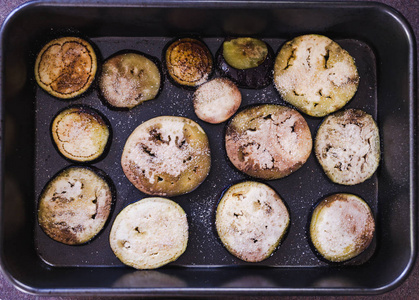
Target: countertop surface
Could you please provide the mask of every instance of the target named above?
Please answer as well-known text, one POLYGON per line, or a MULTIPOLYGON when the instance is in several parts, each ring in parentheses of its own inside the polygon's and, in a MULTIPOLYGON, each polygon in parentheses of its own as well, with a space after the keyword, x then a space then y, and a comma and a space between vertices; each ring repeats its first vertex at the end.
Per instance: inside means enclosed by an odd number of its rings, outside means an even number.
MULTIPOLYGON (((389 292, 382 295, 372 296, 345 296, 327 297, 330 299, 412 299, 419 299, 419 260, 417 260, 415 266, 406 281, 405 281, 397 288, 389 292)), ((405 17, 412 27, 417 40, 416 41, 416 45, 418 45, 419 27, 419 0, 380 0, 377 1, 388 5, 396 9, 405 17)), ((69 299, 76 300, 99 299, 98 297, 86 296, 47 297, 41 296, 43 297, 26 294, 17 290, 6 278, 0 271, 0 300, 7 299, 69 299)), ((20 0, 0 0, 0 23, 2 24, 8 14, 20 5, 28 1, 20 0)), ((307 297, 294 297, 289 296, 280 298, 285 299, 320 299, 320 296, 307 297)), ((273 299, 273 297, 257 297, 258 299, 273 299)), ((230 299, 243 299, 246 297, 230 297, 230 299)), ((245 299, 251 299, 255 297, 249 297, 245 299)), ((104 299, 104 297, 100 297, 100 299, 104 299)))

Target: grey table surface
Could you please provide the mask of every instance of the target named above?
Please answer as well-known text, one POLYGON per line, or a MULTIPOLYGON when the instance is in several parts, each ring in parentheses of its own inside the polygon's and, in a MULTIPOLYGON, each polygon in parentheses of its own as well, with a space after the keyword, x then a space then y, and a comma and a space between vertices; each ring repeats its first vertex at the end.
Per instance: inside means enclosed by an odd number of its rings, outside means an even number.
MULTIPOLYGON (((418 259, 410 275, 399 287, 385 294, 373 296, 328 296, 329 299, 415 299, 419 299, 419 261, 418 259)), ((23 299, 61 299, 76 300, 103 299, 106 297, 82 296, 64 296, 60 297, 54 296, 49 297, 30 295, 22 292, 16 289, 0 271, 0 300, 23 299)), ((399 11, 407 20, 410 24, 416 37, 416 44, 418 49, 419 23, 419 0, 379 0, 375 2, 380 2, 388 5, 399 11)), ((27 1, 23 0, 0 0, 0 23, 2 24, 9 13, 27 1)), ((321 299, 321 296, 307 296, 303 297, 291 296, 285 296, 280 299, 321 299)), ((228 299, 273 299, 276 297, 235 297, 233 296, 228 299)))

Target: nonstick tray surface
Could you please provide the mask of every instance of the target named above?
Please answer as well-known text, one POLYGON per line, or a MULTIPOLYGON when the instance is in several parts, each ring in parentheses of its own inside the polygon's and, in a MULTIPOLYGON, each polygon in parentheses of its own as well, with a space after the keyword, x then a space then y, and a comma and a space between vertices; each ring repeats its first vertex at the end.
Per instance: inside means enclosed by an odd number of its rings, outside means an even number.
MULTIPOLYGON (((50 293, 69 294, 87 292, 109 294, 117 293, 141 295, 172 294, 277 293, 377 293, 394 287, 406 276, 416 256, 416 116, 416 105, 413 93, 414 48, 408 26, 398 14, 382 5, 357 3, 314 3, 242 2, 234 1, 215 4, 208 2, 185 3, 170 1, 133 4, 83 4, 75 2, 60 4, 37 2, 22 7, 9 18, 2 30, 2 115, 4 120, 3 159, 3 191, 1 217, 2 266, 15 284, 24 290, 39 294, 50 293), (359 185, 345 186, 334 184, 325 176, 313 153, 301 168, 286 178, 265 182, 276 190, 288 206, 291 217, 290 227, 284 241, 269 259, 259 263, 246 263, 229 254, 217 237, 214 223, 216 206, 223 191, 234 183, 253 179, 236 170, 229 162, 225 152, 224 139, 225 122, 216 126, 199 120, 194 113, 192 102, 193 91, 176 86, 165 76, 162 90, 157 99, 148 101, 129 111, 113 110, 102 103, 96 84, 82 97, 69 101, 58 100, 37 87, 32 74, 34 58, 44 43, 56 36, 77 34, 89 38, 97 49, 101 61, 121 50, 135 50, 162 59, 164 48, 174 38, 182 36, 198 36, 207 44, 214 56, 226 36, 249 35, 259 37, 269 44, 276 53, 287 40, 304 33, 319 33, 334 39, 355 58, 360 78, 359 90, 345 108, 359 108, 372 115, 380 128, 382 156, 379 168, 372 178, 359 185), (209 176, 196 190, 188 194, 170 198, 182 206, 188 216, 190 236, 187 251, 176 261, 156 271, 137 271, 123 265, 115 256, 110 248, 108 238, 113 219, 125 206, 148 196, 137 190, 124 175, 119 161, 128 135, 145 120, 162 115, 186 116, 200 124, 208 135, 211 149, 212 163, 209 176), (87 105, 100 111, 111 124, 112 140, 109 150, 102 160, 89 164, 104 171, 111 179, 116 191, 116 199, 109 222, 98 236, 85 245, 69 246, 53 241, 41 230, 36 220, 37 199, 45 185, 57 172, 73 163, 62 157, 53 145, 50 133, 51 120, 61 109, 75 104, 87 105), (320 258, 312 248, 307 234, 308 224, 313 207, 326 196, 338 192, 352 193, 362 197, 370 206, 376 220, 376 235, 371 246, 359 256, 343 264, 331 264, 320 258), (246 26, 249 17, 253 26, 246 26)), ((272 103, 286 105, 271 83, 264 89, 240 89, 243 97, 241 109, 253 104, 272 103)), ((313 118, 303 114, 314 138, 322 118, 313 118)), ((212 78, 220 76, 216 70, 212 78)))

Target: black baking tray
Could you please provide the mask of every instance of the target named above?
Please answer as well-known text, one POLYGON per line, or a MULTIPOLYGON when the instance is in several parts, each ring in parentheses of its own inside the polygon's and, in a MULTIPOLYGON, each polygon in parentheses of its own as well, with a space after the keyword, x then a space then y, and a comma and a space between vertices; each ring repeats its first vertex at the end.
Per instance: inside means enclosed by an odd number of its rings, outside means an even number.
MULTIPOLYGON (((416 53, 414 37, 408 24, 398 12, 382 4, 358 2, 200 1, 189 2, 179 1, 92 2, 78 1, 41 2, 37 1, 21 6, 10 15, 1 29, 1 175, 0 248, 2 270, 17 288, 30 293, 69 295, 73 294, 180 296, 214 295, 377 294, 396 288, 408 275, 416 258, 417 207, 416 90, 416 53), (204 41, 214 55, 226 36, 253 36, 263 39, 276 51, 289 39, 305 33, 323 34, 337 41, 355 58, 360 75, 359 90, 346 107, 359 108, 369 112, 377 121, 381 136, 382 156, 379 168, 372 178, 357 186, 343 186, 331 183, 323 173, 313 154, 302 168, 285 178, 268 182, 283 198, 290 210, 291 224, 285 240, 270 258, 260 263, 244 263, 229 254, 218 239, 214 227, 214 211, 223 191, 232 184, 250 179, 228 164, 223 144, 224 124, 213 125, 200 121, 193 112, 192 91, 174 86, 166 77, 159 97, 128 111, 113 110, 102 103, 96 85, 76 100, 66 101, 55 99, 37 87, 33 77, 33 65, 36 54, 46 42, 55 37, 65 35, 77 35, 88 38, 97 48, 101 61, 119 51, 132 49, 161 59, 167 42, 178 36, 196 36, 204 41), (187 250, 178 260, 157 270, 139 271, 122 265, 109 248, 108 239, 111 224, 121 208, 147 196, 133 187, 125 177, 120 166, 120 158, 125 140, 134 128, 146 120, 159 115, 174 115, 188 117, 198 122, 209 135, 212 158, 211 172, 203 184, 190 194, 171 198, 186 210, 190 227, 190 238, 187 250), (36 222, 36 210, 39 194, 46 183, 54 174, 71 163, 58 154, 52 143, 49 131, 52 118, 58 111, 72 104, 88 105, 98 110, 109 120, 113 134, 111 146, 103 159, 91 164, 108 174, 116 189, 116 199, 110 222, 94 240, 82 246, 68 246, 53 241, 44 234, 36 222), (326 196, 337 192, 349 192, 359 195, 371 206, 376 222, 376 237, 368 250, 354 259, 342 264, 330 264, 319 258, 311 247, 307 234, 307 227, 313 206, 326 196)), ((241 89, 243 97, 242 107, 259 103, 285 104, 272 85, 259 90, 241 89)), ((314 136, 321 119, 304 115, 314 136)))

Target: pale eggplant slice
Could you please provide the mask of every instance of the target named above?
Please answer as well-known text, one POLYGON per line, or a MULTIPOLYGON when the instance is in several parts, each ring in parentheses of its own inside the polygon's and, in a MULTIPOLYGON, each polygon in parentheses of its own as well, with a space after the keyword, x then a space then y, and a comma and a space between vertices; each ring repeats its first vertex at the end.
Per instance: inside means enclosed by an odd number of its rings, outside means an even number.
POLYGON ((378 168, 380 160, 380 137, 378 127, 372 116, 361 110, 357 109, 347 109, 335 113, 326 117, 319 127, 316 136, 314 149, 316 157, 329 179, 335 183, 346 185, 353 185, 361 183, 370 178, 378 168))
POLYGON ((274 56, 273 51, 269 45, 263 41, 258 39, 247 37, 242 38, 226 39, 218 51, 216 56, 217 66, 222 76, 226 76, 239 86, 245 88, 260 89, 265 87, 272 83, 272 78, 273 60, 274 56))
POLYGON ((278 194, 271 188, 265 184, 251 181, 247 181, 232 186, 225 192, 217 207, 215 220, 217 232, 222 242, 229 252, 240 259, 249 262, 259 262, 268 258, 278 246, 285 234, 290 221, 290 216, 287 208, 278 194))
POLYGON ((230 118, 238 109, 242 100, 241 92, 233 82, 225 78, 216 78, 209 81, 200 86, 195 92, 193 98, 194 111, 200 119, 209 123, 216 124, 223 122, 230 118))
POLYGON ((35 77, 36 81, 40 87, 50 94, 58 98, 65 99, 70 99, 78 96, 85 92, 90 87, 94 80, 98 67, 96 54, 91 44, 83 39, 76 37, 62 37, 51 41, 42 48, 37 57, 35 64, 35 77))
POLYGON ((310 235, 312 243, 319 254, 327 260, 333 262, 341 262, 346 261, 362 253, 370 244, 373 238, 375 230, 375 222, 370 208, 361 197, 350 194, 341 193, 331 195, 320 202, 316 207, 313 212, 310 223, 310 235))
POLYGON ((169 75, 169 77, 175 84, 188 87, 196 87, 206 82, 213 71, 213 61, 211 53, 206 45, 200 40, 192 38, 182 38, 171 43, 167 48, 164 55, 165 59, 165 66, 169 75))
POLYGON ((59 242, 70 245, 77 245, 86 243, 96 236, 103 228, 110 214, 113 200, 112 191, 111 187, 107 181, 101 173, 91 168, 73 166, 67 168, 55 175, 53 179, 47 184, 39 198, 38 213, 38 218, 39 224, 45 233, 51 238, 59 242))
POLYGON ((112 226, 109 239, 111 247, 114 253, 124 264, 137 269, 155 269, 174 261, 180 257, 186 249, 188 240, 188 224, 186 214, 180 205, 168 199, 162 198, 145 198, 127 206, 117 216, 112 226))
POLYGON ((159 67, 153 60, 140 53, 128 52, 116 54, 105 61, 102 67, 102 72, 100 76, 99 83, 100 90, 103 97, 112 107, 121 108, 132 108, 146 101, 151 100, 156 98, 161 88, 162 76, 159 67))
POLYGON ((125 175, 136 188, 149 195, 168 196, 175 196, 191 192, 203 182, 209 173, 211 162, 210 150, 207 136, 203 129, 195 122, 187 118, 171 116, 161 116, 149 120, 138 126, 131 134, 126 141, 122 155, 121 164, 125 175))
POLYGON ((307 160, 311 153, 312 147, 312 142, 311 133, 306 121, 298 111, 289 107, 271 104, 265 104, 246 108, 235 115, 228 124, 226 128, 225 143, 228 158, 237 169, 252 177, 268 180, 278 179, 289 175, 301 167, 307 160))
POLYGON ((346 105, 353 97, 357 90, 359 82, 359 77, 356 65, 353 57, 335 42, 327 37, 314 34, 310 34, 297 37, 292 40, 285 43, 276 57, 274 69, 274 81, 276 88, 284 100, 293 105, 301 111, 311 116, 317 117, 321 117, 336 111, 346 105))
POLYGON ((95 160, 102 156, 109 142, 110 132, 109 126, 100 113, 93 109, 86 106, 74 106, 63 110, 55 117, 52 123, 51 128, 52 137, 59 152, 65 157, 71 160, 79 162, 87 162, 95 160))

